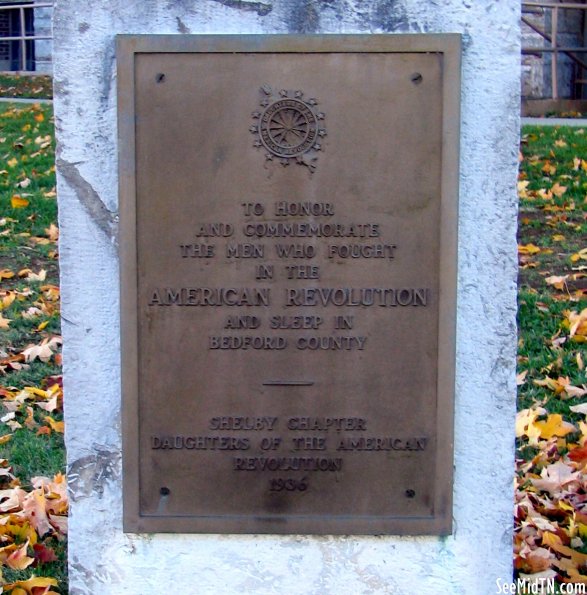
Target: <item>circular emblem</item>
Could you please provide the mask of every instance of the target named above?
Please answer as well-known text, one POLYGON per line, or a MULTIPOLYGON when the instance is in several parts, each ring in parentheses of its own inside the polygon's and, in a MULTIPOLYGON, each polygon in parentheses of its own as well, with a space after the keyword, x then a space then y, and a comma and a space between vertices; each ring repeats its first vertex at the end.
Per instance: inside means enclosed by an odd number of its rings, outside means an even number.
POLYGON ((287 158, 307 152, 312 148, 316 140, 318 128, 316 117, 308 105, 297 99, 282 99, 274 102, 267 107, 261 116, 259 125, 260 137, 264 146, 276 156, 287 158))
POLYGON ((253 112, 252 116, 257 122, 250 127, 250 131, 258 137, 253 146, 266 149, 266 159, 270 161, 275 157, 279 158, 282 165, 287 166, 292 159, 299 164, 306 165, 312 173, 315 169, 316 158, 315 153, 321 149, 320 139, 326 135, 326 129, 320 124, 325 117, 323 113, 315 111, 315 106, 319 103, 314 99, 303 100, 303 91, 280 90, 277 99, 269 85, 264 85, 261 89, 263 97, 260 103, 263 110, 253 112))

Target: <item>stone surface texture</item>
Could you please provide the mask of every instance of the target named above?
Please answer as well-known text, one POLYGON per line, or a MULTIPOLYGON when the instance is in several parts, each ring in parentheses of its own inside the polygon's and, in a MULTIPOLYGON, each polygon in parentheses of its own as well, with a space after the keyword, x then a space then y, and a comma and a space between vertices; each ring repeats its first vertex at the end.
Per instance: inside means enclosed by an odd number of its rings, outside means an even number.
POLYGON ((188 594, 293 593, 351 595, 373 593, 435 595, 496 593, 496 579, 508 580, 511 575, 516 321, 516 179, 519 124, 519 0, 198 0, 91 1, 56 0, 54 12, 55 107, 58 139, 58 180, 68 464, 72 506, 70 524, 70 592, 75 595, 146 595, 164 592, 188 594), (115 33, 231 33, 440 33, 463 33, 463 53, 457 369, 455 436, 454 535, 446 538, 374 536, 313 537, 303 536, 128 535, 122 532, 119 323, 117 237, 117 150, 115 33))

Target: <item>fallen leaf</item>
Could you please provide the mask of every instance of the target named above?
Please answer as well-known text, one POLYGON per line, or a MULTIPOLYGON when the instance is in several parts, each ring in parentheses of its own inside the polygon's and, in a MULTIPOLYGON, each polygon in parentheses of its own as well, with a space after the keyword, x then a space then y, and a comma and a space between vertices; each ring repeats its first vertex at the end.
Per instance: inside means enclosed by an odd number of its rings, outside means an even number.
POLYGON ((587 260, 587 248, 584 248, 578 252, 571 255, 570 260, 574 263, 578 262, 580 260, 587 260))
POLYGON ((53 337, 50 339, 45 339, 38 345, 31 345, 22 352, 26 362, 29 363, 33 361, 37 358, 44 362, 49 361, 62 342, 61 337, 53 337))
POLYGON ((1 270, 0 271, 0 280, 13 278, 16 274, 14 272, 8 269, 3 269, 1 270))
POLYGON ((530 198, 529 197, 527 189, 529 184, 529 181, 525 180, 526 181, 519 181, 517 184, 518 194, 519 198, 524 199, 530 198))
POLYGON ((53 549, 42 544, 36 544, 33 546, 35 561, 35 563, 45 564, 47 563, 56 562, 58 559, 53 549))
POLYGON ((572 412, 579 413, 585 415, 587 415, 587 403, 571 406, 569 408, 572 412))
POLYGON ((550 161, 546 161, 543 166, 542 169, 543 172, 548 175, 552 175, 556 173, 557 168, 555 166, 554 167, 550 161))
POLYGON ((579 313, 573 312, 567 312, 567 319, 569 326, 569 336, 578 342, 583 342, 587 341, 587 307, 579 313))
POLYGON ((558 197, 560 197, 566 193, 568 187, 560 185, 557 181, 552 187, 551 190, 554 195, 558 197))
POLYGON ((23 188, 23 189, 29 187, 31 183, 31 182, 30 178, 26 178, 16 184, 16 187, 23 188))
POLYGON ((525 370, 516 375, 516 382, 517 386, 522 386, 526 381, 526 377, 528 373, 528 370, 525 370))
POLYGON ((4 562, 5 565, 14 570, 22 570, 28 567, 34 562, 34 558, 29 557, 27 554, 27 549, 29 545, 28 539, 21 547, 17 547, 12 553, 8 555, 4 562))
POLYGON ((62 421, 58 421, 54 420, 51 416, 47 416, 46 415, 45 420, 49 425, 53 431, 60 433, 64 433, 64 422, 62 421))
POLYGON ((537 246, 531 243, 530 243, 526 245, 518 245, 518 253, 521 254, 527 254, 531 255, 536 254, 541 252, 541 249, 537 246))
POLYGON ((38 577, 33 577, 26 580, 22 580, 7 584, 2 585, 3 592, 9 593, 12 589, 12 595, 17 595, 16 589, 20 589, 24 593, 30 595, 51 595, 46 589, 50 587, 58 585, 58 581, 54 578, 38 577), (42 588, 46 588, 44 591, 38 591, 42 588))
POLYGON ((567 285, 567 281, 570 275, 563 275, 561 276, 550 276, 545 278, 545 282, 549 285, 553 286, 557 289, 562 291, 566 289, 567 285))
POLYGON ((538 407, 534 408, 526 409, 517 413, 516 418, 516 437, 527 436, 530 444, 537 444, 541 433, 541 429, 535 425, 535 420, 542 415, 546 414, 546 410, 543 408, 538 407))
POLYGON ((45 329, 48 325, 50 321, 49 320, 45 320, 37 326, 37 331, 41 331, 45 329))
POLYGON ((564 437, 570 432, 574 432, 578 429, 572 424, 563 420, 561 414, 549 414, 546 421, 538 421, 534 422, 535 426, 540 429, 540 438, 549 439, 555 436, 564 437))
POLYGON ((581 474, 560 460, 555 463, 547 466, 542 471, 539 479, 530 479, 531 482, 537 489, 549 492, 553 496, 560 492, 562 488, 575 481, 579 480, 581 474))
POLYGON ((11 204, 13 208, 24 208, 28 206, 29 204, 29 200, 25 198, 18 195, 13 195, 11 199, 11 204))
POLYGON ((25 516, 41 537, 47 533, 52 532, 52 527, 47 516, 46 501, 43 491, 39 489, 35 489, 35 490, 27 494, 23 501, 22 509, 25 516))
POLYGON ((49 227, 45 229, 45 232, 50 241, 57 241, 59 237, 59 230, 57 226, 53 223, 51 223, 49 227))

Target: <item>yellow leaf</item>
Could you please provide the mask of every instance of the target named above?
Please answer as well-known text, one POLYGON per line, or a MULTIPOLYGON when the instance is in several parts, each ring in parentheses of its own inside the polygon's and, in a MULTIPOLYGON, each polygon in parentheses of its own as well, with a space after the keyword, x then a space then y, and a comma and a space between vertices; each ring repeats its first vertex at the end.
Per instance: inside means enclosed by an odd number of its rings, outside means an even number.
POLYGON ((59 433, 64 433, 64 422, 62 421, 58 421, 54 420, 51 416, 46 416, 44 421, 48 421, 50 427, 55 431, 59 433))
POLYGON ((45 118, 44 117, 43 113, 39 113, 35 114, 34 118, 36 122, 43 122, 45 118))
POLYGON ((45 320, 45 321, 39 324, 37 328, 37 331, 41 331, 45 329, 49 323, 50 322, 49 320, 45 320))
POLYGON ((560 139, 559 139, 554 142, 554 144, 555 146, 560 147, 566 147, 567 145, 567 144, 564 140, 560 139))
POLYGON ((567 319, 570 329, 569 335, 576 341, 581 342, 585 342, 587 339, 587 308, 585 308, 579 314, 573 311, 568 313, 567 319))
POLYGON ((13 278, 15 275, 16 274, 8 269, 3 269, 1 270, 0 271, 0 280, 5 279, 13 278))
POLYGON ((560 537, 554 533, 545 531, 542 536, 542 544, 552 547, 558 545, 562 545, 562 541, 560 537))
POLYGON ((553 241, 561 242, 565 240, 565 236, 561 234, 556 234, 552 236, 553 241))
POLYGON ((584 248, 578 252, 571 255, 570 260, 574 263, 575 263, 582 259, 587 261, 587 248, 584 248))
POLYGON ((13 195, 11 199, 11 204, 13 208, 24 208, 29 205, 29 200, 18 195, 13 195))
POLYGON ((535 424, 535 420, 540 416, 544 415, 547 411, 543 408, 538 407, 534 408, 526 409, 517 413, 515 426, 516 430, 516 437, 521 437, 525 435, 528 437, 530 444, 537 445, 541 430, 535 424))
POLYGON ((25 590, 25 593, 32 593, 32 589, 37 588, 41 588, 53 586, 57 586, 58 582, 55 578, 39 577, 33 577, 26 580, 18 581, 8 584, 3 585, 2 587, 7 593, 9 589, 13 589, 20 588, 25 590))
POLYGON ((14 157, 6 162, 8 166, 12 168, 16 166, 18 164, 18 160, 14 157))
POLYGON ((44 398, 49 398, 49 395, 47 391, 34 387, 25 387, 25 391, 34 395, 37 396, 44 398))
MULTIPOLYGON (((16 298, 16 293, 12 291, 5 292, 0 292, 0 299, 1 303, 0 305, 0 309, 5 309, 9 307, 13 303, 16 298)), ((2 278, 1 271, 0 273, 0 279, 2 278)))
POLYGON ((7 444, 5 443, 9 442, 12 436, 12 434, 6 434, 8 435, 1 436, 0 439, 0 445, 7 444))
POLYGON ((555 436, 565 436, 569 433, 577 430, 577 428, 572 424, 563 420, 561 414, 552 414, 548 416, 546 421, 540 421, 534 422, 534 425, 540 429, 540 437, 544 439, 549 439, 555 436))
POLYGON ((518 245, 518 253, 521 254, 529 254, 531 255, 539 253, 541 250, 539 247, 531 243, 530 243, 526 245, 518 245))

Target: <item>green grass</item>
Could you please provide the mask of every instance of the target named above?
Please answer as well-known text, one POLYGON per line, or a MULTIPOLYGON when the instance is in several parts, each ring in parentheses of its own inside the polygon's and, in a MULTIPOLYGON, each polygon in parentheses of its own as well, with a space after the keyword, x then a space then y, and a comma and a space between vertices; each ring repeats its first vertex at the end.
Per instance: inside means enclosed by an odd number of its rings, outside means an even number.
MULTIPOLYGON (((587 253, 582 252, 587 246, 587 129, 577 128, 544 126, 540 127, 523 127, 522 136, 519 184, 520 206, 518 237, 520 263, 518 301, 518 373, 526 376, 519 379, 518 411, 541 407, 546 412, 535 421, 552 422, 552 427, 563 428, 555 414, 560 414, 564 421, 573 423, 575 427, 566 429, 567 434, 555 433, 553 439, 540 431, 540 440, 532 443, 525 434, 517 438, 518 482, 517 502, 530 495, 538 502, 536 509, 569 545, 573 531, 573 501, 583 495, 561 492, 553 496, 539 492, 532 484, 546 466, 562 459, 570 449, 576 449, 585 438, 583 422, 586 416, 571 411, 570 407, 587 402, 587 396, 579 395, 586 385, 587 344, 570 335, 569 317, 571 312, 578 313, 587 307, 587 253), (571 396, 563 387, 567 384, 575 388, 577 396, 571 396), (568 508, 557 508, 562 499, 568 508)), ((527 536, 532 524, 523 522, 517 517, 514 560, 517 568, 528 573, 527 562, 519 555, 520 538, 527 536)), ((579 541, 572 548, 579 552, 587 548, 587 543, 579 541)), ((531 548, 540 547, 540 533, 531 548)), ((565 574, 556 565, 552 568, 564 578, 565 574)))
POLYGON ((568 377, 573 385, 585 383, 585 371, 578 368, 577 355, 585 357, 585 345, 571 341, 557 342, 556 338, 565 335, 565 312, 587 308, 587 276, 582 277, 581 267, 585 268, 587 260, 572 258, 587 246, 587 160, 587 131, 581 128, 542 126, 544 127, 524 127, 522 134, 520 178, 523 184, 520 205, 519 244, 525 246, 532 244, 542 250, 534 255, 522 255, 519 284, 519 310, 518 314, 519 344, 518 359, 520 372, 527 370, 526 382, 519 391, 518 408, 524 409, 536 404, 543 405, 550 413, 563 413, 571 422, 580 418, 568 408, 582 399, 562 399, 546 388, 535 385, 533 381, 548 378, 568 377), (546 282, 549 277, 567 275, 571 277, 560 291, 546 282))
MULTIPOLYGON (((0 388, 13 396, 27 387, 46 389, 60 382, 61 368, 54 355, 46 363, 38 359, 24 362, 23 349, 60 335, 57 246, 55 240, 57 213, 55 189, 54 149, 52 108, 46 105, 0 104, 0 273, 13 277, 0 279, 0 315, 10 321, 7 328, 0 328, 0 388), (43 280, 31 279, 24 269, 31 269, 34 274, 45 271, 43 280), (1 302, 9 295, 17 296, 10 304, 1 302), (28 318, 22 315, 30 311, 35 316, 28 318)), ((57 423, 63 419, 61 406, 49 413, 32 404, 39 400, 32 395, 16 408, 11 422, 18 422, 22 428, 12 429, 4 422, 0 422, 0 436, 12 434, 11 440, 0 446, 0 458, 6 459, 11 471, 23 488, 30 489, 31 479, 36 476, 52 477, 65 469, 65 453, 62 433, 38 433, 43 428, 48 429, 47 414, 57 423), (27 407, 34 411, 31 421, 27 407)), ((2 566, 3 579, 8 582, 25 579, 32 575, 53 577, 59 580, 59 592, 67 593, 66 558, 66 543, 52 536, 42 539, 43 544, 55 551, 59 560, 18 571, 2 566)), ((8 412, 5 405, 0 408, 0 418, 8 412)), ((11 406, 11 398, 5 398, 6 403, 11 406)))
POLYGON ((53 87, 51 75, 21 75, 4 73, 0 73, 0 97, 15 98, 51 99, 53 95, 53 87))

